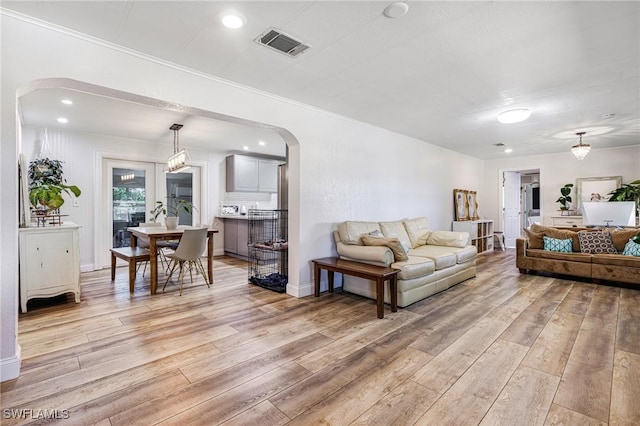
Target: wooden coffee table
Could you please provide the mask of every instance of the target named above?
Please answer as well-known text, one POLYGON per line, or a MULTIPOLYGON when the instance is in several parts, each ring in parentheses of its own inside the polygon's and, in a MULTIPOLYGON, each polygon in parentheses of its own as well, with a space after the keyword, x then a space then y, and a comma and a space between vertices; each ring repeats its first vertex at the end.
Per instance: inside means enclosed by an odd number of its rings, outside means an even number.
POLYGON ((331 294, 334 290, 334 272, 376 281, 376 288, 377 318, 384 318, 384 282, 388 280, 390 284, 390 303, 392 312, 397 312, 397 275, 400 270, 388 267, 377 266, 353 261, 348 261, 333 257, 328 257, 312 260, 314 267, 314 277, 315 295, 317 298, 320 294, 320 274, 323 269, 327 271, 329 291, 331 294))

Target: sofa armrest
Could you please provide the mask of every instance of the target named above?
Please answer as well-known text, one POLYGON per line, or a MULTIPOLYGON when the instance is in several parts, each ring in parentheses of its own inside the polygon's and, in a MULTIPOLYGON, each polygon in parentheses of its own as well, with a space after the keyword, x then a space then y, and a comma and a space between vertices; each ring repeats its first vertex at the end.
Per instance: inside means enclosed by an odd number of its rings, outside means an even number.
POLYGON ((451 247, 457 247, 461 248, 466 247, 469 243, 470 234, 468 232, 454 231, 433 231, 430 235, 427 240, 427 245, 433 245, 451 247))
POLYGON ((526 256, 526 252, 528 245, 528 239, 520 237, 516 239, 516 253, 517 257, 522 257, 526 256))
POLYGON ((359 261, 366 263, 384 266, 390 266, 394 261, 394 255, 390 248, 383 246, 366 246, 345 244, 338 240, 336 243, 337 252, 340 257, 350 260, 359 261))

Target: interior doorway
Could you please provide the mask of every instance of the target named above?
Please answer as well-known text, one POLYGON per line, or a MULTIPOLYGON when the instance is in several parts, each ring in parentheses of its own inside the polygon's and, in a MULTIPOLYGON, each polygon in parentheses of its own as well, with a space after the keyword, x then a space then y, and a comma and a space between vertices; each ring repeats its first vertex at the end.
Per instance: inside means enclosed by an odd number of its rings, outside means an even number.
POLYGON ((541 195, 540 174, 540 169, 533 169, 515 170, 501 170, 502 189, 501 194, 501 202, 503 213, 502 217, 504 233, 505 245, 508 248, 515 248, 515 239, 522 235, 523 229, 528 227, 533 223, 542 223, 541 195))

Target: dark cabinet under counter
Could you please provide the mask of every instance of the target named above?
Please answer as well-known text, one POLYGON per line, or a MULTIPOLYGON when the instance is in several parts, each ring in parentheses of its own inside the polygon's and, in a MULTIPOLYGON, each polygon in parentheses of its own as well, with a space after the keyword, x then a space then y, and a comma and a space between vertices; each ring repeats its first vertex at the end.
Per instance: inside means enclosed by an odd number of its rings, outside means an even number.
POLYGON ((224 250, 225 254, 241 258, 247 261, 248 255, 248 222, 245 217, 239 218, 221 217, 224 221, 224 250))

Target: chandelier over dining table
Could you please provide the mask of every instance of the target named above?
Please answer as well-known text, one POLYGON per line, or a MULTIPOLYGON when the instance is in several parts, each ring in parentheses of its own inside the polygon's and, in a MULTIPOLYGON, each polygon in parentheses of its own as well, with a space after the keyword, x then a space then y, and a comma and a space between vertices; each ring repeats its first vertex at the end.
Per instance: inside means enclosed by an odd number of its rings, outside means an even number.
POLYGON ((179 132, 183 125, 175 123, 169 127, 174 132, 173 147, 173 155, 171 155, 167 161, 168 173, 176 173, 187 170, 190 166, 186 164, 189 157, 188 151, 184 149, 180 149, 179 140, 179 132))

